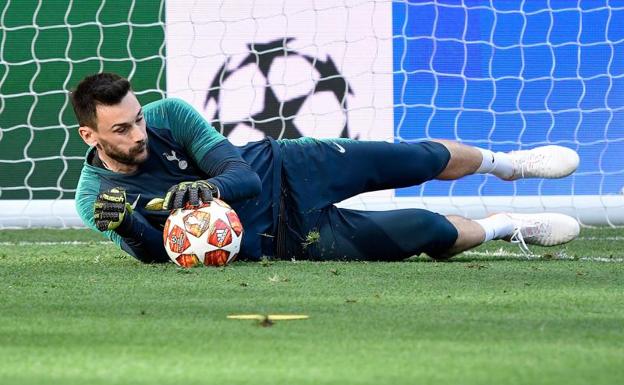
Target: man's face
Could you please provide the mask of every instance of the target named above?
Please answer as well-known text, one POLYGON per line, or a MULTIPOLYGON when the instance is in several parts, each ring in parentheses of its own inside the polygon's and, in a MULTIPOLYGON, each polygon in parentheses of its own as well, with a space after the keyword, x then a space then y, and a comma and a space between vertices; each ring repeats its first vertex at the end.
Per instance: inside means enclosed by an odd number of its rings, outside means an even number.
POLYGON ((96 109, 97 125, 97 130, 92 130, 93 142, 100 153, 104 153, 107 157, 122 164, 131 166, 141 164, 147 159, 148 155, 146 127, 142 109, 135 95, 130 91, 121 101, 119 104, 110 106, 98 105, 96 109))

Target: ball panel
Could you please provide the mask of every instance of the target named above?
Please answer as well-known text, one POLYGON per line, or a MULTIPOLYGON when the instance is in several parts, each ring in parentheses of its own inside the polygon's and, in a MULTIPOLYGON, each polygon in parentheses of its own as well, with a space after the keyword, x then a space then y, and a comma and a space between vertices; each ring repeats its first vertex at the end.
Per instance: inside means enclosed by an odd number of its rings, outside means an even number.
POLYGON ((183 220, 186 231, 196 237, 203 235, 210 226, 210 213, 205 211, 195 210, 185 216, 183 220))
POLYGON ((231 230, 227 223, 220 219, 217 219, 214 223, 209 235, 208 239, 208 243, 216 247, 224 247, 232 242, 232 235, 231 230))
POLYGON ((239 218, 236 213, 232 210, 231 210, 226 213, 226 215, 230 223, 231 228, 237 236, 240 236, 243 230, 242 225, 239 218))
POLYGON ((168 239, 169 245, 169 249, 175 253, 182 253, 191 245, 189 240, 184 231, 180 226, 174 224, 174 226, 170 233, 168 239))
POLYGON ((227 261, 227 263, 229 263, 235 261, 238 255, 238 253, 232 253, 230 257, 227 261))
POLYGON ((176 258, 176 262, 181 266, 187 268, 195 267, 201 263, 196 255, 192 254, 181 254, 176 258))
POLYGON ((169 229, 171 221, 172 220, 170 216, 166 221, 164 226, 163 233, 163 242, 166 246, 167 242, 167 239, 169 235, 169 229))
POLYGON ((204 258, 204 265, 209 266, 222 266, 229 262, 228 261, 229 252, 225 250, 221 249, 217 249, 205 253, 204 258))

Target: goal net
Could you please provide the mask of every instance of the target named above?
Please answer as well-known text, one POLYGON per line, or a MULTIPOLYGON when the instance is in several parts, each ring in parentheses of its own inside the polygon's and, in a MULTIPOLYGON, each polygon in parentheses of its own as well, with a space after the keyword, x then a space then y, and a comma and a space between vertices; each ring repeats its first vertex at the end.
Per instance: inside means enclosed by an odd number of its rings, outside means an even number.
POLYGON ((160 1, 127 1, 17 0, 0 0, 0 227, 61 226, 82 226, 74 208, 73 199, 79 175, 87 148, 78 135, 68 93, 84 76, 101 71, 116 72, 131 79, 139 99, 143 103, 163 98, 165 94, 165 74, 164 3, 160 1))
POLYGON ((452 139, 496 151, 508 151, 555 143, 577 150, 581 158, 580 168, 573 176, 559 180, 524 180, 508 183, 491 176, 477 175, 451 182, 433 182, 411 188, 365 194, 342 204, 349 207, 375 209, 418 207, 476 217, 500 210, 565 212, 588 224, 624 224, 624 15, 624 2, 601 0, 489 0, 387 1, 383 0, 223 1, 92 1, 0 0, 0 94, 0 207, 8 207, 0 217, 0 226, 77 225, 72 200, 86 146, 79 140, 67 93, 85 74, 112 70, 130 78, 143 104, 166 96, 187 99, 237 145, 264 137, 289 138, 304 136, 412 142, 432 138, 452 139))

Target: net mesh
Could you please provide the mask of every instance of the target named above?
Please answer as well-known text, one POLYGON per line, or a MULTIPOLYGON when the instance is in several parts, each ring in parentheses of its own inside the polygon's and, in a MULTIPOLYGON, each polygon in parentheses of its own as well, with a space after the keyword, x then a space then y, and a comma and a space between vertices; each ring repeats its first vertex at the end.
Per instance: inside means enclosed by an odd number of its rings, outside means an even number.
POLYGON ((453 139, 500 152, 556 143, 576 149, 582 158, 577 174, 562 180, 525 180, 506 184, 491 176, 477 175, 453 182, 433 183, 392 192, 387 199, 435 197, 610 196, 620 194, 624 185, 624 55, 624 0, 445 0, 431 1, 341 0, 204 2, 191 0, 147 1, 0 0, 0 200, 72 199, 86 148, 78 136, 67 91, 87 74, 109 70, 130 78, 142 104, 168 95, 187 99, 236 144, 271 136, 280 137, 312 136, 411 141, 435 138, 453 139))
POLYGON ((395 103, 398 107, 396 137, 407 141, 431 137, 452 139, 498 151, 524 149, 540 145, 557 144, 577 149, 582 161, 578 171, 573 177, 560 180, 524 180, 509 184, 490 176, 475 176, 452 183, 429 184, 400 191, 398 195, 478 196, 499 195, 602 195, 619 193, 624 185, 624 120, 624 2, 618 1, 451 1, 394 3, 395 16, 394 35, 399 41, 399 60, 395 62, 395 103))
POLYGON ((165 46, 164 41, 164 1, 144 1, 0 0, 0 199, 69 199, 73 198, 86 147, 76 132, 76 124, 67 93, 82 77, 96 72, 111 71, 131 79, 140 101, 147 102, 164 97, 165 46))
MULTIPOLYGON (((429 183, 395 191, 388 199, 444 197, 547 197, 612 196, 621 193, 624 181, 624 87, 624 2, 611 0, 519 1, 506 0, 372 1, 330 1, 266 2, 255 0, 235 4, 190 2, 168 8, 168 25, 175 27, 169 37, 168 93, 189 100, 237 143, 269 136, 280 137, 303 135, 319 137, 341 136, 411 142, 435 138, 450 139, 498 151, 509 151, 551 144, 575 148, 582 160, 577 174, 560 180, 522 180, 511 183, 486 175, 474 175, 458 181, 429 183), (318 92, 327 82, 343 77, 346 82, 337 85, 336 104, 318 92), (322 73, 316 66, 331 59, 336 66, 334 74, 322 73), (315 107, 309 100, 326 100, 315 107)), ((531 202, 531 208, 545 210, 552 206, 543 198, 531 202)), ((568 198, 558 206, 573 209, 577 202, 568 198)), ((599 208, 611 209, 603 201, 599 208)), ((485 199, 477 204, 487 207, 485 199)))

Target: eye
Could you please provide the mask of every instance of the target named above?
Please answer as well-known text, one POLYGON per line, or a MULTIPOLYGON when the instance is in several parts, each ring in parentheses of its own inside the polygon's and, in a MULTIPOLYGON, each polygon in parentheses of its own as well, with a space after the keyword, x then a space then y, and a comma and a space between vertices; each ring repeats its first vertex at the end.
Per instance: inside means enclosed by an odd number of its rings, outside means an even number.
POLYGON ((136 120, 136 122, 139 122, 143 121, 143 116, 139 116, 136 120))

